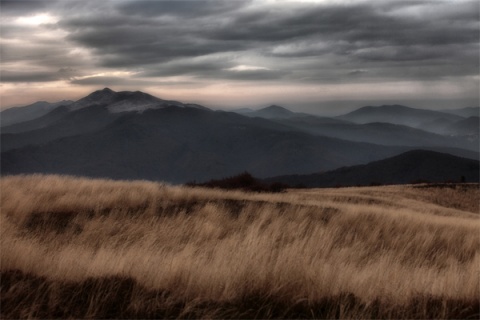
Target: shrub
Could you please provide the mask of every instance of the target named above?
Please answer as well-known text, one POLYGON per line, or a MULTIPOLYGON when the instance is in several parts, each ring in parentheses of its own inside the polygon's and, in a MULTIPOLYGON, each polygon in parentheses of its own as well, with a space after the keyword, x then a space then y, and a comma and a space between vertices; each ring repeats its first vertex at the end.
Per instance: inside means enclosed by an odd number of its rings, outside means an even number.
POLYGON ((277 193, 282 192, 290 186, 282 183, 276 182, 270 184, 262 182, 262 181, 254 177, 248 172, 245 172, 238 175, 233 176, 217 180, 215 179, 202 183, 196 183, 195 181, 187 183, 187 186, 198 186, 212 188, 217 188, 230 190, 237 189, 248 191, 259 192, 268 192, 277 193))

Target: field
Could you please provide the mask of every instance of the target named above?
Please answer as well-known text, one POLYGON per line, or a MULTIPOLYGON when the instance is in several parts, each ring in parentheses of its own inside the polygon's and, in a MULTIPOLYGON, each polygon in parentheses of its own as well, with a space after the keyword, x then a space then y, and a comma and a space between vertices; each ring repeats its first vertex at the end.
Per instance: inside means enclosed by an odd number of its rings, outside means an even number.
POLYGON ((478 318, 480 289, 480 222, 479 207, 480 193, 478 184, 393 186, 353 188, 290 190, 282 194, 252 193, 172 186, 143 181, 131 182, 52 176, 30 175, 1 178, 1 318, 422 318, 478 318))

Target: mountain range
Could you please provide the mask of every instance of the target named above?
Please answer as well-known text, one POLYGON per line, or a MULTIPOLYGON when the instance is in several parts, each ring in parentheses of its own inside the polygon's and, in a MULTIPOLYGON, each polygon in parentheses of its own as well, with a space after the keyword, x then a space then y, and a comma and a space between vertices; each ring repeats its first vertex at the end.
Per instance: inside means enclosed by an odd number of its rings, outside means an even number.
POLYGON ((457 157, 447 154, 422 150, 414 150, 396 156, 362 165, 341 168, 327 172, 305 175, 290 175, 270 178, 264 180, 269 183, 278 182, 292 186, 300 186, 313 188, 318 187, 361 186, 383 184, 400 184, 420 182, 479 182, 479 162, 475 160, 457 157))
POLYGON ((333 118, 316 116, 303 113, 296 113, 282 107, 274 105, 257 110, 238 110, 237 113, 251 117, 261 117, 313 135, 325 136, 347 140, 385 145, 399 145, 417 147, 429 146, 462 148, 475 151, 479 150, 478 130, 480 126, 478 117, 471 117, 467 118, 435 111, 416 109, 397 105, 393 106, 365 107, 345 115, 333 118), (414 127, 406 125, 407 122, 418 124, 414 127), (431 125, 426 125, 423 121, 429 122, 431 125), (419 114, 421 119, 417 119, 419 114))
MULTIPOLYGON (((355 113, 335 118, 320 117, 308 114, 294 112, 279 106, 271 106, 258 111, 242 110, 235 112, 215 111, 200 105, 160 99, 146 93, 125 91, 119 93, 107 88, 94 92, 77 101, 71 101, 49 105, 49 112, 37 112, 32 105, 16 109, 15 121, 3 121, 5 114, 13 114, 8 109, 0 113, 2 119, 1 138, 1 174, 38 173, 55 173, 121 179, 138 179, 159 180, 174 183, 183 183, 194 180, 201 181, 228 176, 247 171, 261 178, 276 176, 330 171, 340 167, 365 164, 401 154, 419 148, 478 160, 478 134, 443 135, 396 123, 378 122, 379 115, 374 123, 359 123, 367 119, 363 110, 356 119, 355 113)), ((437 116, 449 120, 448 125, 465 122, 475 127, 475 119, 450 114, 449 119, 439 112, 408 108, 411 113, 422 114, 420 122, 433 121, 437 116)), ((378 107, 382 116, 385 121, 385 108, 378 107)), ((459 126, 459 130, 465 128, 465 124, 459 126)))
POLYGON ((42 116, 48 113, 54 109, 60 106, 67 106, 73 103, 73 101, 67 100, 63 100, 55 103, 51 103, 44 101, 39 101, 27 106, 10 108, 5 110, 0 113, 0 123, 1 127, 2 127, 34 119, 42 116))
POLYGON ((338 118, 360 124, 376 122, 383 122, 416 127, 420 127, 423 123, 437 119, 443 118, 444 119, 454 121, 458 121, 464 119, 464 117, 458 115, 431 110, 417 109, 400 105, 384 105, 382 106, 367 106, 338 117, 338 118))

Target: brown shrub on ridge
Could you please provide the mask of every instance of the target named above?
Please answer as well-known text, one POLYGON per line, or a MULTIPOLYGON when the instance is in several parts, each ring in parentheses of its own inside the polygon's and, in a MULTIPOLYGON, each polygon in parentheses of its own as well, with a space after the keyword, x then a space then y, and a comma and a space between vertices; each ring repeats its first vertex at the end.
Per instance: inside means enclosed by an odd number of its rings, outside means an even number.
POLYGON ((231 190, 237 189, 240 190, 256 192, 271 192, 276 193, 285 191, 289 186, 285 184, 277 182, 273 183, 265 183, 254 177, 247 172, 238 175, 217 180, 214 179, 204 183, 189 182, 185 185, 192 187, 201 186, 199 187, 216 188, 231 190))

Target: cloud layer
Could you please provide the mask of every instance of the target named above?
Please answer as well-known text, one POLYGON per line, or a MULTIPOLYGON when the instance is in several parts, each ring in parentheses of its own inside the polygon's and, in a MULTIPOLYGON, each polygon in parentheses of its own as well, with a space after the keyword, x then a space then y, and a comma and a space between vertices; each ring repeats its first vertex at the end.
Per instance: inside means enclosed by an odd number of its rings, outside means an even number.
POLYGON ((310 94, 309 100, 339 98, 346 99, 377 98, 376 85, 391 86, 392 98, 396 97, 394 85, 411 83, 411 91, 403 91, 411 98, 428 99, 436 87, 440 93, 469 98, 478 96, 479 72, 479 5, 477 1, 407 1, 403 0, 294 2, 197 0, 193 1, 74 0, 64 1, 1 1, 1 26, 2 92, 7 95, 14 92, 14 86, 33 87, 63 84, 63 88, 71 90, 96 86, 118 86, 135 89, 152 88, 175 88, 174 94, 201 95, 203 90, 207 100, 218 91, 221 98, 226 100, 225 85, 231 91, 255 88, 256 96, 261 97, 258 88, 264 87, 270 94, 277 87, 280 102, 285 88, 298 88, 300 93, 310 94), (352 90, 364 83, 371 84, 371 92, 352 92, 351 97, 344 95, 350 85, 352 90), (422 93, 418 88, 430 88, 422 93))

